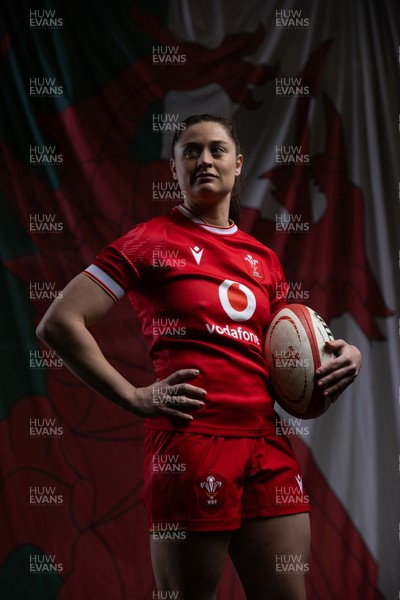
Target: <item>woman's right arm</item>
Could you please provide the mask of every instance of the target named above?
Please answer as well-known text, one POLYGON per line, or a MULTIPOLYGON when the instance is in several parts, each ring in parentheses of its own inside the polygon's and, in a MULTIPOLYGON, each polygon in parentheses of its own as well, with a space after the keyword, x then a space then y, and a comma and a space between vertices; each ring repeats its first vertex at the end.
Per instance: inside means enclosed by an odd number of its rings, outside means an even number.
POLYGON ((167 416, 191 421, 192 416, 179 409, 190 409, 199 408, 205 404, 201 400, 205 395, 205 390, 184 382, 193 378, 199 373, 194 369, 186 369, 175 372, 166 379, 144 388, 136 387, 126 379, 108 362, 88 328, 105 315, 114 305, 113 299, 98 285, 84 274, 79 274, 67 286, 60 297, 53 302, 39 324, 36 335, 59 355, 67 367, 86 384, 121 407, 143 417, 167 416))

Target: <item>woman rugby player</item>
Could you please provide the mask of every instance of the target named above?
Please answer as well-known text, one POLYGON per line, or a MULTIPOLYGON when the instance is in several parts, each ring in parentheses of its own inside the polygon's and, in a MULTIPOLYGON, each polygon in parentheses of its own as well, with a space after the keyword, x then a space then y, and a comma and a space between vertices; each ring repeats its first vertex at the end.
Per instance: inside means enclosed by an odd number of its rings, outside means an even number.
MULTIPOLYGON (((39 338, 56 351, 70 369, 89 386, 123 408, 145 419, 144 500, 151 532, 164 528, 185 532, 183 542, 151 539, 152 563, 158 590, 179 593, 178 598, 189 600, 214 600, 225 559, 229 553, 248 600, 282 599, 295 600, 305 599, 304 574, 307 570, 310 534, 307 498, 303 496, 299 466, 286 437, 278 434, 262 346, 268 316, 286 303, 277 292, 285 279, 275 253, 244 232, 231 220, 236 208, 235 183, 240 174, 243 158, 232 122, 212 115, 197 115, 187 118, 174 138, 171 168, 184 197, 183 204, 172 209, 171 214, 142 223, 103 250, 85 272, 75 277, 50 307, 37 329, 39 338), (124 293, 129 296, 149 344, 157 381, 146 387, 137 387, 118 373, 106 359, 88 328, 104 316, 124 293), (278 558, 295 556, 298 569, 285 575, 277 568, 278 558), (185 467, 176 473, 153 467, 172 457, 185 467), (279 502, 278 490, 292 490, 287 502, 279 502), (159 323, 175 323, 180 327, 159 328, 159 323)), ((340 394, 357 376, 361 362, 360 351, 341 339, 328 343, 337 356, 317 371, 318 383, 326 394, 340 394)))

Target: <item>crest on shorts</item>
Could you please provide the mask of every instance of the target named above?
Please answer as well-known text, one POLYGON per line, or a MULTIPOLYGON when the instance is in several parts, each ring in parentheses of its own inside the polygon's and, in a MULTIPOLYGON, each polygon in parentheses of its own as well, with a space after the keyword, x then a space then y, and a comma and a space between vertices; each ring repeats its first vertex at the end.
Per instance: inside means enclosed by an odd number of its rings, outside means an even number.
POLYGON ((196 481, 196 492, 199 504, 204 508, 209 509, 218 508, 224 505, 225 499, 225 492, 226 482, 224 478, 213 472, 207 472, 196 481))

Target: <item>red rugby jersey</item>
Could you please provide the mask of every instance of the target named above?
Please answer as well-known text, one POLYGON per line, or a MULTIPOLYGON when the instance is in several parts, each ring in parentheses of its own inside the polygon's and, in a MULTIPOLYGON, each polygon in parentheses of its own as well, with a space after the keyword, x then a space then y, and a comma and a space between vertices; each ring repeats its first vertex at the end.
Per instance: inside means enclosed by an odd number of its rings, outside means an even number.
POLYGON ((275 414, 268 386, 268 375, 263 354, 265 331, 270 314, 285 304, 285 281, 281 265, 274 252, 233 225, 227 229, 207 225, 182 206, 177 206, 167 216, 157 217, 139 225, 104 249, 85 272, 116 300, 126 293, 139 317, 143 333, 150 345, 149 353, 158 378, 163 379, 175 371, 184 368, 198 368, 201 374, 188 382, 208 390, 204 407, 191 412, 194 421, 183 424, 165 417, 145 420, 149 428, 228 436, 242 436, 253 437, 275 433, 275 414))

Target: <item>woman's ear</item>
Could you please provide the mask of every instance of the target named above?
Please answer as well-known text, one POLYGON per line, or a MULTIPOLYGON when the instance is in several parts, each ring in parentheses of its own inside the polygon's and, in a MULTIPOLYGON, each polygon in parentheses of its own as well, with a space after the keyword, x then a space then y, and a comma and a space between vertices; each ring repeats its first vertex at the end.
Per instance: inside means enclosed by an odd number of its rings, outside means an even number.
POLYGON ((239 176, 240 175, 243 163, 243 156, 244 155, 240 154, 236 157, 236 163, 235 176, 239 176))
POLYGON ((175 180, 177 179, 176 169, 174 160, 172 159, 170 159, 170 166, 172 173, 174 181, 175 180))

